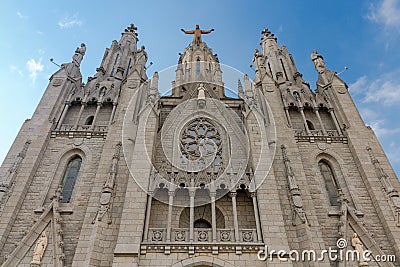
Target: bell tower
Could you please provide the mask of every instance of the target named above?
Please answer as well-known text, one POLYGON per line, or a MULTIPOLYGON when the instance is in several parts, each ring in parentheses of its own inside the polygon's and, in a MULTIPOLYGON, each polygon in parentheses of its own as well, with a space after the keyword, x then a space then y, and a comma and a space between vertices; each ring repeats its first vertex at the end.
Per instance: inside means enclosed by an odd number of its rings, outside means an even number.
POLYGON ((213 29, 208 31, 202 30, 196 24, 196 29, 192 31, 186 31, 182 29, 186 34, 194 34, 194 39, 187 48, 185 48, 182 54, 180 52, 176 73, 175 81, 172 82, 172 96, 177 97, 183 96, 185 100, 194 96, 190 96, 194 90, 191 85, 201 82, 205 85, 205 93, 206 97, 213 97, 219 99, 225 97, 224 92, 224 85, 222 79, 222 73, 217 54, 213 54, 212 49, 208 47, 206 43, 202 41, 201 34, 206 34, 212 32, 213 29))

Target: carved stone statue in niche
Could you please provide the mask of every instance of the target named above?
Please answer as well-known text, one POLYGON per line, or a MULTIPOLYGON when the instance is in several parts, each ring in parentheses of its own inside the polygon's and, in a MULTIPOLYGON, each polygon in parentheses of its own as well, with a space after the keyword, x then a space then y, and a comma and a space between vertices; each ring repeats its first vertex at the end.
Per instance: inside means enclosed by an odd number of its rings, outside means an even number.
POLYGON ((36 266, 41 264, 41 261, 44 253, 47 247, 48 241, 47 236, 45 231, 43 231, 37 241, 34 249, 32 261, 31 262, 31 266, 36 266))

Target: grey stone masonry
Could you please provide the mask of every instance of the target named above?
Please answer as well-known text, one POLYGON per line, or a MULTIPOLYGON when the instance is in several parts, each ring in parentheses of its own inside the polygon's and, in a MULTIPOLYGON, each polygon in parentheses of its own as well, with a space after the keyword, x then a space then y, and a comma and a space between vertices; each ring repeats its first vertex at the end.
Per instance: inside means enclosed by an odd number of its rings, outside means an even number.
POLYGON ((287 48, 278 44, 277 39, 267 28, 262 31, 261 47, 254 50, 255 77, 252 82, 247 74, 238 82, 238 97, 228 97, 224 91, 225 78, 218 57, 206 43, 201 36, 214 31, 197 28, 183 32, 195 35, 195 39, 180 53, 170 95, 159 95, 163 73, 155 72, 149 80, 146 70, 148 56, 144 46, 137 47, 138 37, 137 28, 132 23, 123 32, 119 41, 112 41, 94 75, 83 84, 80 69, 87 47, 83 43, 76 49, 71 62, 64 64, 51 77, 47 88, 33 116, 24 122, 0 169, 0 266, 112 266, 116 267, 141 266, 225 266, 400 266, 400 184, 373 130, 364 124, 344 81, 326 67, 323 57, 315 49, 310 56, 319 77, 314 91, 304 80, 287 48), (388 255, 390 261, 365 263, 361 260, 332 260, 326 256, 318 259, 326 250, 336 249, 343 244, 348 244, 343 250, 369 251, 375 256, 388 255), (314 251, 316 260, 299 261, 289 255, 290 250, 300 253, 314 251))

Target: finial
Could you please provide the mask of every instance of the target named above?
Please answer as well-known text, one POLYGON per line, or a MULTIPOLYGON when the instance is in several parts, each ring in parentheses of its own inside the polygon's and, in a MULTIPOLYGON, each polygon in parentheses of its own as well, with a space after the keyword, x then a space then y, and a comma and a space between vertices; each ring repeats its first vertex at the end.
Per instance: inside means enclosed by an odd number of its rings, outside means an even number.
POLYGON ((276 42, 277 40, 278 39, 274 36, 275 35, 271 33, 267 27, 266 27, 262 30, 261 34, 265 35, 260 39, 263 41, 267 39, 274 39, 276 42))
POLYGON ((138 35, 136 32, 137 28, 134 24, 130 24, 130 26, 129 26, 125 29, 125 33, 131 32, 132 33, 136 36, 138 35))

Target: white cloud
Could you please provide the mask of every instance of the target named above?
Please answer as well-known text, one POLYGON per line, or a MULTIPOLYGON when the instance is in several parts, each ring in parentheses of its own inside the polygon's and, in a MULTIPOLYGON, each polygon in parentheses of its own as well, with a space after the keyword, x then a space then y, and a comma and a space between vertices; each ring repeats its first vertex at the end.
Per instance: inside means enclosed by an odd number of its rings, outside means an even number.
POLYGON ((349 85, 349 89, 351 93, 356 94, 360 93, 365 87, 367 83, 367 76, 364 75, 364 76, 359 77, 355 82, 349 85))
POLYGON ((400 81, 392 80, 387 80, 377 79, 370 84, 367 89, 363 102, 367 103, 376 102, 381 102, 386 105, 391 105, 400 103, 400 81))
POLYGON ((381 103, 385 105, 392 105, 400 103, 400 69, 399 69, 371 79, 366 76, 362 76, 358 78, 355 82, 349 85, 349 89, 351 93, 360 97, 363 103, 381 103))
POLYGON ((384 126, 385 122, 385 120, 373 120, 368 123, 372 128, 377 136, 378 136, 378 138, 382 139, 387 136, 396 134, 400 133, 400 128, 387 128, 384 126))
POLYGON ((366 121, 369 121, 377 119, 378 115, 375 111, 367 107, 362 107, 359 109, 363 119, 366 121))
POLYGON ((383 0, 381 1, 376 6, 372 4, 370 8, 370 12, 367 17, 370 20, 377 23, 382 24, 387 28, 394 28, 398 30, 400 30, 400 4, 399 0, 383 0))
POLYGON ((78 14, 74 14, 73 16, 67 16, 62 19, 58 22, 58 26, 62 29, 73 28, 71 27, 78 26, 82 25, 82 21, 78 19, 78 14))
POLYGON ((27 68, 29 73, 30 78, 32 79, 32 83, 36 83, 35 82, 38 72, 40 72, 43 70, 44 66, 41 63, 42 59, 41 57, 37 63, 36 60, 32 58, 33 59, 28 60, 26 63, 27 68))
POLYGON ((29 17, 25 15, 18 11, 17 10, 16 15, 21 19, 26 19, 29 17))

